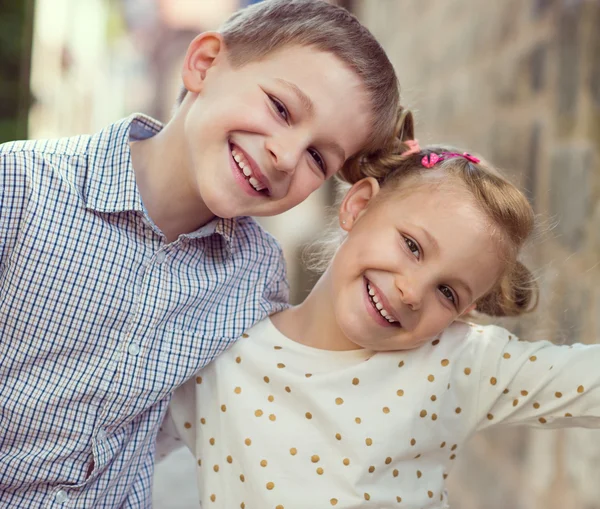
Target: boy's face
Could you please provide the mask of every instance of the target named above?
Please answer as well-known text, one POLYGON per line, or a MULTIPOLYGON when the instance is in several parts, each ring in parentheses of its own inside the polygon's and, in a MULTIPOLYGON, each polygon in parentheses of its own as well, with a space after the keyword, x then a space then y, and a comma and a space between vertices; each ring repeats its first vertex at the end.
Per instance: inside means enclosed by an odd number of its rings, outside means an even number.
POLYGON ((282 49, 260 60, 235 68, 230 63, 224 48, 207 68, 197 89, 187 100, 192 100, 185 121, 184 132, 192 181, 204 203, 213 214, 221 218, 247 215, 268 216, 287 211, 304 200, 342 167, 344 161, 363 147, 370 133, 371 114, 368 97, 359 78, 334 56, 309 47, 291 46, 282 49))

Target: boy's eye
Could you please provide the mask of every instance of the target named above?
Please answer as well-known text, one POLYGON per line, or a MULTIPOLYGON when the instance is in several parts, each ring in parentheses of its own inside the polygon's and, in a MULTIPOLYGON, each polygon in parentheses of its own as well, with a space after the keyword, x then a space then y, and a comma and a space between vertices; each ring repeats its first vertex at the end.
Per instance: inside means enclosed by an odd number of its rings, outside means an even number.
POLYGON ((447 286, 440 286, 439 288, 440 292, 444 295, 444 297, 451 301, 454 305, 457 305, 457 299, 453 291, 447 286))
POLYGON ((311 156, 317 164, 324 174, 326 174, 327 170, 325 161, 324 160, 320 154, 315 150, 311 148, 312 149, 308 149, 308 151, 311 156))
POLYGON ((287 122, 289 121, 290 116, 288 111, 284 104, 279 100, 273 96, 269 95, 269 98, 276 110, 279 115, 287 122))
POLYGON ((411 252, 416 258, 420 258, 421 254, 420 248, 418 244, 412 239, 408 237, 404 236, 403 237, 405 242, 408 248, 411 252))

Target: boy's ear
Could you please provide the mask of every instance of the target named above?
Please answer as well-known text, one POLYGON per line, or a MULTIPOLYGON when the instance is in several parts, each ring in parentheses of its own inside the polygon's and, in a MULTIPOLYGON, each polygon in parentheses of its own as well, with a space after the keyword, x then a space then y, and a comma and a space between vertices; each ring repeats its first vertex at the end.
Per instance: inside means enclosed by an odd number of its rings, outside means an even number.
POLYGON ((185 88, 190 92, 197 93, 201 91, 208 69, 225 59, 225 46, 223 38, 221 34, 217 32, 204 32, 196 37, 189 45, 184 60, 182 72, 182 77, 185 88))
POLYGON ((359 218, 364 212, 371 201, 380 191, 380 186, 376 179, 369 177, 356 182, 350 189, 345 196, 340 207, 339 214, 340 227, 346 231, 350 231, 359 218))

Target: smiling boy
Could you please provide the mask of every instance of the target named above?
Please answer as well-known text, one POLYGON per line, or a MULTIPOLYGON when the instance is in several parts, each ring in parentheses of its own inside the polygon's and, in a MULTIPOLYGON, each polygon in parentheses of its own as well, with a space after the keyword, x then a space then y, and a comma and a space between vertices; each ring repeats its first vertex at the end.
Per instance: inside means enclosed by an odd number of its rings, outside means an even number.
POLYGON ((214 358, 258 320, 287 306, 284 262, 278 244, 247 216, 280 214, 301 202, 343 166, 384 145, 392 132, 398 105, 398 85, 392 66, 373 36, 343 9, 318 0, 272 0, 236 13, 219 32, 200 34, 189 46, 182 72, 185 93, 171 121, 165 126, 143 115, 133 115, 93 135, 47 141, 20 141, 0 146, 0 468, 0 507, 21 508, 42 507, 150 507, 156 435, 173 390, 214 358))

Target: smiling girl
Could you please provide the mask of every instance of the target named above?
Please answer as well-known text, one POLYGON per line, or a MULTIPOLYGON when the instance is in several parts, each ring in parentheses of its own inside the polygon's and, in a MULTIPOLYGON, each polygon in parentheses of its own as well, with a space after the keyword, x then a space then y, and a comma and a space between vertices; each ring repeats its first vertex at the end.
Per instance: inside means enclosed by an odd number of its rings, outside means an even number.
POLYGON ((462 151, 435 146, 423 149, 402 143, 401 153, 373 166, 364 161, 354 181, 339 210, 339 221, 345 237, 317 285, 303 303, 274 315, 251 328, 239 342, 176 392, 171 409, 176 430, 196 456, 200 496, 203 508, 354 508, 361 507, 448 508, 444 482, 465 441, 475 432, 500 423, 518 423, 541 427, 600 426, 600 346, 557 346, 547 342, 522 342, 500 327, 475 325, 464 321, 472 310, 494 316, 519 315, 535 307, 537 292, 531 273, 516 259, 532 229, 534 214, 524 195, 488 164, 462 151))

